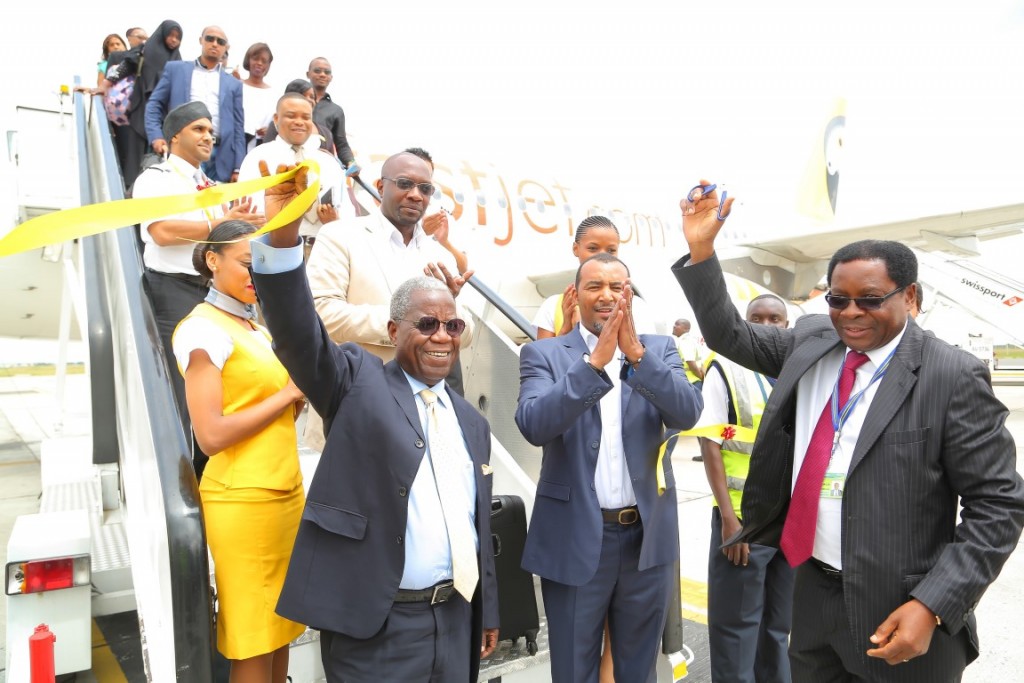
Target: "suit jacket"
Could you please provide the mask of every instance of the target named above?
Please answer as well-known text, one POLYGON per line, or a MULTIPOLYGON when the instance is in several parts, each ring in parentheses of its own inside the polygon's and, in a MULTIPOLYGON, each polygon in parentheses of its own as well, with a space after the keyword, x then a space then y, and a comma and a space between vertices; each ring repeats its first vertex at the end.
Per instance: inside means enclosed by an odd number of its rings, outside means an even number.
MULTIPOLYGON (((215 162, 217 178, 221 180, 229 179, 234 171, 239 169, 246 152, 242 86, 240 81, 221 69, 220 76, 219 105, 219 126, 215 162)), ((176 107, 191 100, 191 87, 192 75, 196 66, 195 61, 176 61, 167 63, 161 78, 146 104, 145 119, 146 134, 150 145, 156 140, 164 138, 162 126, 167 113, 176 107)))
MULTIPOLYGON (((277 610, 282 617, 365 640, 380 631, 389 613, 403 573, 409 492, 425 452, 425 441, 413 395, 405 375, 395 361, 385 364, 353 343, 337 345, 329 337, 313 307, 303 267, 286 273, 254 275, 267 325, 275 341, 275 351, 293 379, 325 421, 327 442, 309 491, 277 610)), ((497 598, 490 528, 491 475, 481 471, 490 458, 490 435, 487 421, 461 397, 449 391, 476 473, 476 528, 479 540, 479 586, 472 602, 474 643, 479 643, 483 627, 498 628, 497 598)), ((479 663, 479 647, 472 647, 474 673, 479 663)))
MULTIPOLYGON (((1024 484, 1016 471, 1014 441, 1003 425, 1008 411, 993 395, 985 367, 976 358, 929 335, 908 318, 906 331, 872 400, 850 464, 843 499, 842 545, 843 585, 853 639, 868 649, 867 638, 896 607, 915 597, 943 619, 943 631, 954 636, 964 626, 969 636, 968 662, 978 656, 973 610, 1017 543, 1024 520, 1024 484), (957 525, 957 501, 964 507, 957 525)), ((798 381, 815 363, 842 343, 827 315, 802 316, 790 330, 744 322, 730 301, 717 258, 684 267, 688 255, 672 266, 710 347, 743 366, 778 378, 763 414, 742 499, 744 529, 737 539, 778 546, 793 482, 793 441, 798 381)), ((900 669, 864 656, 875 680, 890 680, 900 669)))
MULTIPOLYGON (((586 584, 596 574, 600 553, 603 522, 594 483, 602 427, 599 401, 612 387, 612 380, 603 372, 598 374, 582 357, 589 352, 578 325, 569 335, 539 340, 521 347, 521 387, 515 421, 528 442, 543 447, 543 461, 522 563, 523 569, 560 583, 577 586, 586 584)), ((639 368, 621 383, 623 446, 643 526, 643 539, 639 564, 640 570, 676 561, 679 557, 677 503, 670 458, 664 462, 667 490, 662 496, 657 496, 656 464, 659 447, 664 438, 664 428, 687 429, 695 425, 704 404, 699 393, 687 380, 674 344, 669 336, 640 335, 646 350, 639 368)))
MULTIPOLYGON (((443 262, 453 274, 457 272, 454 259, 439 243, 424 235, 421 239, 422 258, 404 264, 395 256, 387 239, 395 229, 379 210, 353 222, 336 221, 322 227, 310 256, 307 271, 317 310, 332 339, 338 342, 355 342, 384 361, 392 360, 395 352, 387 333, 391 296, 401 283, 412 277, 423 275, 423 269, 428 262, 443 262)), ((462 349, 472 342, 471 317, 460 310, 459 314, 468 324, 462 336, 462 349)))

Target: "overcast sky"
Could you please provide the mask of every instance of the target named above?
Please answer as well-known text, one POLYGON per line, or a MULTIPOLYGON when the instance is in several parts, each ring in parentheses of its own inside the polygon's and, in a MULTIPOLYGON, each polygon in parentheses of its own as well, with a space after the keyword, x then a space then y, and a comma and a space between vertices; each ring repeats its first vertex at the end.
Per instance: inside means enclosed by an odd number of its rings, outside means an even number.
POLYGON ((57 101, 52 91, 78 74, 91 84, 104 35, 138 25, 152 32, 162 19, 174 18, 184 27, 183 58, 195 58, 203 26, 216 23, 227 31, 235 64, 253 41, 268 42, 276 56, 267 79, 275 88, 303 75, 312 56, 327 56, 336 74, 329 92, 346 110, 350 140, 358 155, 420 145, 442 160, 474 159, 540 177, 567 179, 614 204, 640 203, 650 211, 676 215, 678 197, 702 175, 725 184, 744 204, 741 214, 757 230, 756 216, 786 216, 792 207, 796 183, 836 95, 848 99, 846 145, 839 215, 874 222, 1024 200, 1024 10, 1019 2, 884 1, 695 3, 683 2, 576 3, 528 0, 502 4, 464 1, 433 3, 394 0, 311 6, 304 14, 285 4, 169 2, 167 11, 142 2, 115 10, 21 3, 7 10, 0 32, 3 116, 15 101, 57 101))

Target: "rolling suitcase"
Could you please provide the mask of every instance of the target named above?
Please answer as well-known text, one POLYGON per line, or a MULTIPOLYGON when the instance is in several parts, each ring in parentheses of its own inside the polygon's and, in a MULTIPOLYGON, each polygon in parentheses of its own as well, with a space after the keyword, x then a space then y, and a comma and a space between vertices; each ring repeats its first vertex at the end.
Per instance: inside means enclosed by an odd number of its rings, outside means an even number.
POLYGON ((530 655, 536 655, 539 620, 533 575, 521 568, 521 563, 527 531, 525 509, 522 499, 517 496, 499 495, 493 497, 490 517, 499 605, 500 627, 499 638, 515 642, 521 637, 525 637, 527 650, 530 655))

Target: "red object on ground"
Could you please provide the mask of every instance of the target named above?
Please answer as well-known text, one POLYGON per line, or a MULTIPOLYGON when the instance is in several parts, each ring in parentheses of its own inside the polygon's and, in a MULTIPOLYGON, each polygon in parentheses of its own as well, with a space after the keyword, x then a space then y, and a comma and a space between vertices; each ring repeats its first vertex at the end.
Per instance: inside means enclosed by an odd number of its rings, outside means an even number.
POLYGON ((55 683, 54 644, 56 638, 46 624, 40 624, 29 638, 30 672, 30 683, 55 683))

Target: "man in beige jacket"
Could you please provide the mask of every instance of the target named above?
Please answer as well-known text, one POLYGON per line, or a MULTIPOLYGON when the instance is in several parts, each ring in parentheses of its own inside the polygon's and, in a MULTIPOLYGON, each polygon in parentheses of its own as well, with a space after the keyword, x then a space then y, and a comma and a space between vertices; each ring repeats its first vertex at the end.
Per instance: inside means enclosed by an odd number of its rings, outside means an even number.
MULTIPOLYGON (((388 337, 389 303, 393 292, 405 279, 422 274, 433 275, 447 284, 455 298, 473 271, 460 275, 453 256, 423 231, 421 221, 434 193, 431 165, 414 153, 402 152, 387 158, 375 186, 381 197, 380 210, 352 221, 328 223, 320 230, 307 266, 308 279, 318 313, 332 339, 337 342, 355 342, 385 362, 394 358, 395 350, 388 337)), ((311 411, 307 423, 304 444, 319 451, 323 447, 322 421, 311 411)), ((467 321, 467 329, 462 335, 462 346, 468 345, 472 338, 471 316, 461 309, 458 316, 467 321)), ((461 382, 451 383, 452 387, 461 394, 461 382)))

